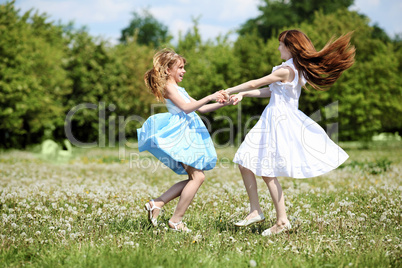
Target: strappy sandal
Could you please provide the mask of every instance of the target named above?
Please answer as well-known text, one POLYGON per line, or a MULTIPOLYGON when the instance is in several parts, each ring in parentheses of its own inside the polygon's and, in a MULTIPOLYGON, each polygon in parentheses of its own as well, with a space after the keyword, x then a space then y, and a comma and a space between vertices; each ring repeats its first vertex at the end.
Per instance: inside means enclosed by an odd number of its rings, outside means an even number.
POLYGON ((170 229, 170 230, 180 232, 190 233, 193 230, 188 229, 186 223, 185 223, 181 221, 180 221, 176 223, 173 222, 169 220, 169 224, 173 224, 173 228, 169 225, 170 229), (178 224, 179 225, 182 224, 183 224, 184 227, 180 229, 177 228, 178 224))
POLYGON ((148 218, 152 225, 156 227, 158 225, 157 220, 157 218, 154 218, 153 215, 153 211, 154 209, 158 209, 161 210, 161 208, 156 206, 153 199, 149 202, 145 204, 145 209, 148 213, 148 218), (152 205, 149 204, 151 203, 152 205))

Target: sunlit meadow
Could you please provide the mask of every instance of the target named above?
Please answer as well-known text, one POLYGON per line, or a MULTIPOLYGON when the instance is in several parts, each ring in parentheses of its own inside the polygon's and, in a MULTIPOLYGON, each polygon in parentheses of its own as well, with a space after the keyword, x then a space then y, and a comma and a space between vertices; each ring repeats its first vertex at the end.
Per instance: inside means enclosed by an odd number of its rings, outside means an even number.
POLYGON ((274 223, 275 213, 268 191, 262 180, 258 179, 260 200, 267 220, 261 224, 245 228, 234 228, 233 223, 248 215, 248 199, 238 169, 231 161, 237 148, 218 149, 219 163, 214 170, 206 172, 206 180, 197 194, 184 219, 193 232, 188 235, 167 230, 167 222, 175 207, 177 200, 165 206, 159 227, 153 229, 148 222, 143 206, 150 199, 158 196, 174 183, 184 178, 161 166, 157 166, 151 155, 133 150, 126 150, 126 159, 121 161, 118 149, 76 149, 72 159, 56 161, 42 158, 37 150, 25 151, 8 151, 0 153, 0 205, 1 217, 0 240, 0 263, 2 267, 26 266, 43 267, 71 266, 108 267, 125 266, 142 267, 401 267, 402 239, 401 235, 402 149, 401 142, 367 144, 351 143, 341 144, 350 155, 348 161, 338 169, 320 177, 302 180, 280 178, 285 193, 287 212, 295 227, 290 232, 271 237, 262 237, 260 233, 274 223))

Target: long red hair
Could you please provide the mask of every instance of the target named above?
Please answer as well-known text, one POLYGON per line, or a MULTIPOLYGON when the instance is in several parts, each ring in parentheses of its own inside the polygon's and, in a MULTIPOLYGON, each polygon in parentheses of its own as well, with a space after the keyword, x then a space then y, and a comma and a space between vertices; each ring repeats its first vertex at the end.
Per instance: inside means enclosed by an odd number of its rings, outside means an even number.
POLYGON ((346 69, 350 68, 354 64, 355 47, 350 44, 350 40, 352 32, 346 34, 333 41, 334 37, 326 44, 322 50, 317 51, 309 38, 302 32, 298 30, 289 30, 282 32, 279 36, 279 41, 283 42, 292 55, 295 66, 300 73, 307 81, 311 86, 317 90, 325 90, 329 89, 346 69))

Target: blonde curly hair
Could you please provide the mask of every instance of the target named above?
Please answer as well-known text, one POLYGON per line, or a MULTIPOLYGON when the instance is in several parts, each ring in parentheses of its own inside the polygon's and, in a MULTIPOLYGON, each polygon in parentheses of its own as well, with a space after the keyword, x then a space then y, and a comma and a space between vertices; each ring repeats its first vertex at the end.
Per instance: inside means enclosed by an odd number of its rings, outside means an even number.
POLYGON ((165 102, 164 96, 165 94, 165 89, 166 83, 169 77, 167 70, 175 65, 178 61, 182 61, 186 65, 186 59, 182 56, 178 54, 173 50, 168 48, 164 48, 156 53, 153 58, 153 68, 147 71, 144 76, 144 80, 147 87, 155 96, 158 101, 165 102))

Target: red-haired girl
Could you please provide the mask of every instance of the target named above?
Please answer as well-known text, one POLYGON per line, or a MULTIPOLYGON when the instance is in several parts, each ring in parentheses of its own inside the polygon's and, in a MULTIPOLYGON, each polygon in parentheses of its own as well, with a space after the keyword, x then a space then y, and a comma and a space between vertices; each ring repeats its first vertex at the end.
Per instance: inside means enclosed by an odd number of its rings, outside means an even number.
POLYGON ((325 131, 315 122, 298 109, 298 104, 302 88, 307 83, 317 90, 323 90, 331 86, 345 70, 352 66, 354 62, 355 49, 350 44, 350 33, 328 43, 321 51, 317 51, 308 37, 302 32, 298 30, 283 31, 279 36, 279 50, 284 63, 274 67, 272 73, 264 77, 246 82, 237 86, 225 90, 227 94, 240 93, 231 97, 235 104, 241 101, 243 97, 270 97, 270 101, 256 124, 248 134, 236 153, 233 161, 238 164, 250 201, 250 212, 244 220, 235 223, 236 226, 246 226, 253 223, 260 222, 265 219, 259 203, 255 175, 261 176, 267 185, 275 207, 277 217, 276 224, 262 233, 265 237, 292 228, 286 214, 283 192, 277 176, 304 178, 319 176, 336 168, 349 158, 347 154, 329 138, 325 131))

